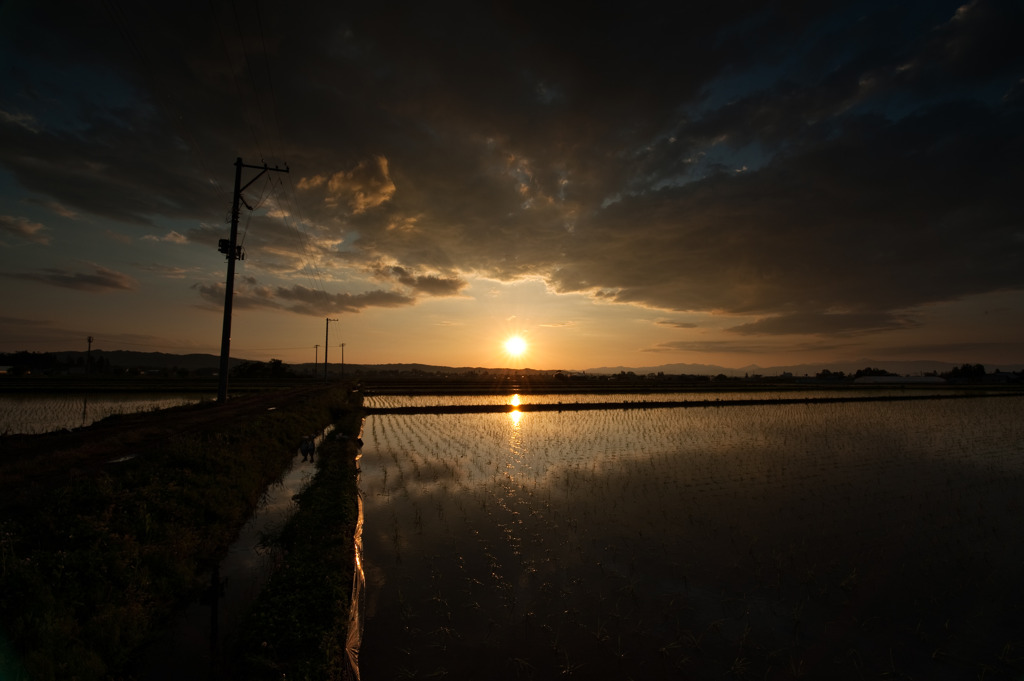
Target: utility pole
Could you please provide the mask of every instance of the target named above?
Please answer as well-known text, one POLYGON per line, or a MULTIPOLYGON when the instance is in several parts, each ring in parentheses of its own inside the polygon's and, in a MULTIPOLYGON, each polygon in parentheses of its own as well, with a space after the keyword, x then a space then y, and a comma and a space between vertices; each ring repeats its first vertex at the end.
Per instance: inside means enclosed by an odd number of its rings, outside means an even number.
POLYGON ((235 266, 235 261, 245 257, 241 247, 237 245, 237 233, 240 209, 238 204, 243 203, 250 211, 254 209, 246 203, 242 197, 242 192, 266 172, 289 172, 289 168, 270 167, 264 163, 263 165, 254 165, 244 164, 240 156, 235 161, 235 176, 231 218, 230 238, 219 240, 218 250, 227 256, 227 275, 226 279, 224 313, 219 374, 218 401, 225 402, 227 398, 228 372, 229 366, 231 321, 233 301, 233 289, 235 266), (258 169, 259 173, 243 186, 241 184, 242 168, 258 169))
POLYGON ((345 368, 344 351, 345 345, 344 341, 341 345, 342 358, 341 365, 341 378, 344 379, 345 372, 345 368))
POLYGON ((93 336, 87 336, 87 352, 86 375, 90 374, 91 370, 91 346, 94 340, 93 336))
POLYGON ((328 353, 329 331, 329 323, 340 321, 337 319, 326 318, 325 325, 325 371, 324 382, 326 383, 328 380, 328 353))

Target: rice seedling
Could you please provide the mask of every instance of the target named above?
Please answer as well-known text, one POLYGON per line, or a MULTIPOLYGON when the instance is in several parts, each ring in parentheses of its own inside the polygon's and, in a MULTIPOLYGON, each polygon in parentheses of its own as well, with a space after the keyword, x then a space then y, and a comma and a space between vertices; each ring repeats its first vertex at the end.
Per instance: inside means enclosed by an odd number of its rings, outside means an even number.
MULTIPOLYGON (((586 670, 588 678, 619 678, 646 664, 667 672, 746 678, 902 674, 957 679, 964 666, 986 664, 1002 673, 1021 669, 1021 624, 1006 631, 1013 603, 1024 603, 1024 590, 1013 575, 1024 555, 1012 518, 1020 516, 1019 485, 1023 480, 1021 398, 995 400, 836 404, 761 404, 749 407, 542 412, 509 414, 375 415, 367 419, 372 436, 363 453, 367 526, 397 524, 404 562, 391 568, 383 545, 366 540, 366 559, 388 573, 376 585, 380 606, 369 620, 362 658, 367 675, 396 676, 388 646, 408 647, 422 670, 443 664, 449 674, 486 669, 492 678, 547 677, 586 670), (405 640, 389 628, 389 585, 425 583, 431 587, 410 600, 448 604, 440 622, 424 629, 450 628, 446 661, 417 640, 405 640), (949 619, 957 632, 960 654, 954 662, 949 647, 934 646, 949 619), (1002 647, 981 644, 987 636, 1007 641, 1002 647), (413 509, 387 515, 396 503, 413 509), (525 646, 540 635, 548 643, 539 646, 525 646), (499 663, 519 658, 530 666, 499 663)), ((563 403, 595 397, 559 395, 563 403)))

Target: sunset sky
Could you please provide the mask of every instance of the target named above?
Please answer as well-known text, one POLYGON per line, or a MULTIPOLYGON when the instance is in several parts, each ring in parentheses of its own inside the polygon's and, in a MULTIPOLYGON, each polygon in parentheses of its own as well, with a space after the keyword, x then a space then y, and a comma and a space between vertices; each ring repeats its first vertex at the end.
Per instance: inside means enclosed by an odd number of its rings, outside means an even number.
POLYGON ((556 369, 698 363, 737 367, 868 359, 1024 364, 1024 4, 1017 0, 874 2, 531 3, 151 2, 1 0, 0 10, 0 351, 84 350, 91 335, 94 349, 219 354, 226 268, 217 240, 228 237, 235 159, 291 169, 259 178, 245 193, 238 234, 247 256, 237 263, 231 350, 235 357, 296 363, 322 358, 328 316, 332 359, 365 364, 412 362, 443 365, 556 369), (528 345, 521 359, 509 358, 504 342, 518 333, 528 345))

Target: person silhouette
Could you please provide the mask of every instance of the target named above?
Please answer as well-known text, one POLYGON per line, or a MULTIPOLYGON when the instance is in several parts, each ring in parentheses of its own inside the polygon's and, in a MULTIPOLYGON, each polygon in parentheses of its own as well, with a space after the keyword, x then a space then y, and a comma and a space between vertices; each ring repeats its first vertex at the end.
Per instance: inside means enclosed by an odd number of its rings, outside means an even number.
POLYGON ((305 436, 300 446, 300 452, 301 452, 303 461, 310 460, 308 461, 313 461, 315 452, 315 444, 313 440, 310 436, 305 436))

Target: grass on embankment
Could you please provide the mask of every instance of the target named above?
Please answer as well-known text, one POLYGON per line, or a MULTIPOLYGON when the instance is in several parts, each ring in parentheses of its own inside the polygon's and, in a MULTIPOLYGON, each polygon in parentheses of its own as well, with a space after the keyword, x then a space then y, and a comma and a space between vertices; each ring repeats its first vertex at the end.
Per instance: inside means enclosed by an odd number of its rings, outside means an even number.
POLYGON ((84 680, 117 677, 132 654, 177 607, 207 587, 207 571, 221 559, 268 485, 280 477, 290 464, 301 436, 339 420, 350 404, 343 388, 290 392, 270 411, 265 409, 230 419, 198 432, 179 432, 136 454, 133 459, 53 481, 21 497, 18 505, 5 510, 0 529, 0 678, 44 680, 73 678, 84 680))
POLYGON ((339 680, 349 678, 351 669, 346 650, 349 612, 353 582, 354 558, 353 534, 358 515, 358 475, 355 463, 357 449, 354 439, 359 429, 358 419, 339 424, 338 435, 328 438, 319 448, 316 475, 299 497, 299 508, 283 529, 277 548, 285 555, 283 565, 277 569, 244 624, 236 646, 234 658, 222 677, 250 681, 289 679, 339 680))

